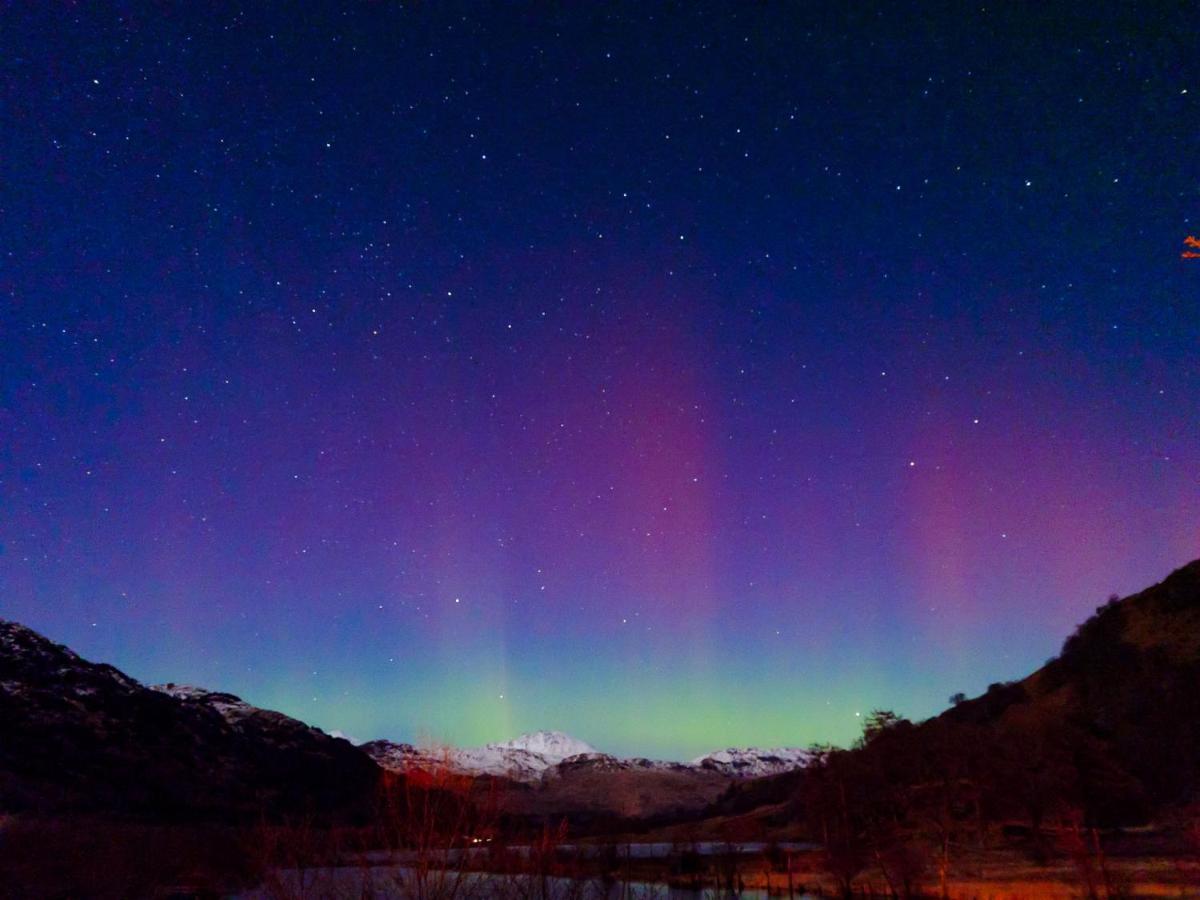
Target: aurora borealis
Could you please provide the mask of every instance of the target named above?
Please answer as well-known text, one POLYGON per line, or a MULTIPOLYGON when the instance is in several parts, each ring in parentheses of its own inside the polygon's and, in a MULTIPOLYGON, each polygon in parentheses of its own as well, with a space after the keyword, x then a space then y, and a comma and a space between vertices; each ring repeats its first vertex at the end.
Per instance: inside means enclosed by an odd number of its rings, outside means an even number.
POLYGON ((376 4, 286 6, 12 5, 2 15, 4 121, 0 191, 0 613, 143 680, 199 683, 358 737, 479 743, 539 728, 559 728, 612 752, 679 758, 720 747, 849 741, 872 706, 927 717, 955 691, 975 692, 1038 667, 1108 594, 1136 591, 1200 554, 1200 260, 1180 259, 1184 238, 1200 231, 1199 17, 1103 5, 890 11, 887 5, 816 11, 804 4, 376 4))

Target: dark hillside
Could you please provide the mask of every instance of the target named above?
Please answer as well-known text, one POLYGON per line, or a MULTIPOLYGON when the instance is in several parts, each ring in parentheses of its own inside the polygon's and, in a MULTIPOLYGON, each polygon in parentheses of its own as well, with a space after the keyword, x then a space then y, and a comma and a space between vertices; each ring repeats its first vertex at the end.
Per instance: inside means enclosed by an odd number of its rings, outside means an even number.
POLYGON ((278 713, 255 709, 228 695, 198 695, 183 699, 144 686, 110 666, 91 663, 23 626, 0 620, 0 811, 87 811, 157 818, 253 819, 264 814, 313 814, 332 817, 366 815, 380 774, 374 762, 350 744, 278 713), (226 716, 221 710, 232 705, 242 714, 226 716))
POLYGON ((983 696, 958 701, 940 716, 917 724, 883 710, 869 716, 862 738, 851 750, 821 750, 805 770, 733 786, 704 813, 711 823, 750 816, 769 824, 788 818, 790 833, 825 843, 830 866, 845 873, 892 854, 941 852, 947 860, 955 848, 987 846, 1000 833, 1025 834, 1034 853, 1051 852, 1053 843, 1045 834, 1095 827, 1125 826, 1172 818, 1200 799, 1200 564, 1198 560, 1176 571, 1159 584, 1124 599, 1108 601, 1067 640, 1060 655, 1023 680, 992 685, 983 696))
POLYGON ((1104 750, 1114 764, 1138 781, 1153 806, 1184 803, 1197 798, 1200 787, 1200 559, 1177 570, 1160 583, 1134 595, 1105 603, 1066 640, 1061 654, 1021 682, 994 686, 987 694, 954 707, 941 717, 949 722, 1021 728, 1038 719, 1055 720, 1104 750))

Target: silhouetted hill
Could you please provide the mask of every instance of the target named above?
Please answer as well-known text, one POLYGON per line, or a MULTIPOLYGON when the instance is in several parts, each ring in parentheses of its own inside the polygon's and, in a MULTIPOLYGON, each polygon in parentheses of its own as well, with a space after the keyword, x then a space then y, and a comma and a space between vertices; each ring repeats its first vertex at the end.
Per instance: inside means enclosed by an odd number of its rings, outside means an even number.
POLYGON ((1200 562, 1196 560, 1138 594, 1106 602, 1066 640, 1061 654, 1023 680, 993 684, 983 696, 961 700, 940 715, 917 724, 883 710, 869 716, 863 738, 852 748, 815 750, 812 763, 803 770, 734 785, 704 811, 702 825, 714 833, 731 821, 767 827, 787 823, 807 836, 830 842, 845 861, 916 838, 927 841, 982 841, 987 830, 1000 826, 1029 829, 1036 843, 1045 824, 1069 822, 1100 826, 1136 824, 1163 817, 1200 800, 1200 562))
POLYGON ((1152 805, 1188 802, 1200 797, 1200 563, 1199 559, 1171 573, 1164 581, 1125 599, 1109 599, 1065 641, 1061 654, 1022 681, 995 685, 983 696, 963 702, 942 715, 948 722, 1014 728, 1033 719, 1057 719, 1098 743, 1123 770, 1138 780, 1152 805))
POLYGON ((0 810, 91 811, 168 818, 253 818, 264 814, 313 813, 320 817, 366 814, 380 774, 376 764, 351 744, 281 714, 252 707, 229 695, 192 690, 181 696, 143 686, 111 666, 92 663, 22 625, 0 621, 0 810))

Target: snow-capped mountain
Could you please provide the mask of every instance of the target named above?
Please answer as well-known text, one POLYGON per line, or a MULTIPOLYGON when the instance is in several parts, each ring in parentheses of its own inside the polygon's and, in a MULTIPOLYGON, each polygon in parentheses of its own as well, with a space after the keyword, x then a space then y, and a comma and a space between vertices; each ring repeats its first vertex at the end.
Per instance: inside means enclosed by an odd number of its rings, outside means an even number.
POLYGON ((488 744, 485 749, 498 751, 517 750, 524 751, 541 756, 551 763, 557 763, 574 756, 599 752, 596 748, 584 741, 577 739, 558 731, 548 731, 542 730, 520 736, 507 742, 488 744))
POLYGON ((690 770, 705 771, 733 778, 751 778, 774 774, 804 766, 809 758, 807 752, 796 748, 762 750, 754 748, 721 750, 698 758, 689 763, 618 757, 603 753, 586 742, 557 731, 538 731, 504 742, 491 743, 477 748, 455 748, 419 749, 410 744, 375 741, 362 745, 363 749, 385 768, 396 770, 441 767, 466 774, 500 776, 529 783, 541 782, 584 770, 604 771, 653 770, 685 772, 690 770))
POLYGON ((583 754, 595 754, 595 749, 589 744, 557 731, 536 731, 505 742, 490 743, 481 747, 469 748, 438 747, 418 748, 410 744, 381 741, 369 742, 361 746, 381 765, 392 770, 441 767, 466 774, 501 776, 527 782, 537 782, 548 769, 569 758, 583 754))
POLYGON ((769 749, 747 748, 730 748, 712 753, 694 759, 689 765, 721 772, 735 777, 750 778, 767 776, 803 767, 808 764, 810 756, 808 751, 798 748, 779 748, 769 749))

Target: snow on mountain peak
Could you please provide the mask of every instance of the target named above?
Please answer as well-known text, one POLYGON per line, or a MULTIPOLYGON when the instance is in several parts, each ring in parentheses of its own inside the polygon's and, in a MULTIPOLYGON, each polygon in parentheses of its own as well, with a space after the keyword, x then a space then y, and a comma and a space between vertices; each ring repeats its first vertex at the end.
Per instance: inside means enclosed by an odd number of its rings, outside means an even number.
POLYGON ((363 745, 369 754, 386 768, 404 770, 414 767, 446 767, 471 775, 497 775, 531 783, 541 782, 565 771, 579 768, 685 770, 698 769, 733 778, 751 778, 774 774, 805 766, 809 758, 807 751, 794 748, 762 749, 757 748, 720 750, 698 758, 690 763, 661 762, 638 758, 625 759, 605 754, 585 742, 558 731, 543 731, 524 734, 506 742, 496 742, 473 748, 444 748, 440 751, 418 749, 410 745, 377 740, 363 745))
POLYGON ((542 757, 550 764, 558 763, 573 756, 599 752, 592 745, 561 732, 541 730, 521 735, 511 741, 488 744, 486 748, 500 751, 509 750, 522 750, 542 757))
POLYGON ((798 748, 774 748, 770 749, 750 748, 731 748, 710 753, 692 760, 690 765, 718 771, 739 777, 759 777, 804 767, 809 761, 810 755, 808 751, 798 748))
POLYGON ((481 747, 426 749, 384 741, 373 741, 363 745, 364 749, 384 767, 400 770, 428 767, 449 769, 473 775, 496 775, 533 783, 540 781, 546 772, 570 757, 597 753, 591 745, 560 732, 539 730, 505 742, 490 743, 481 747))

